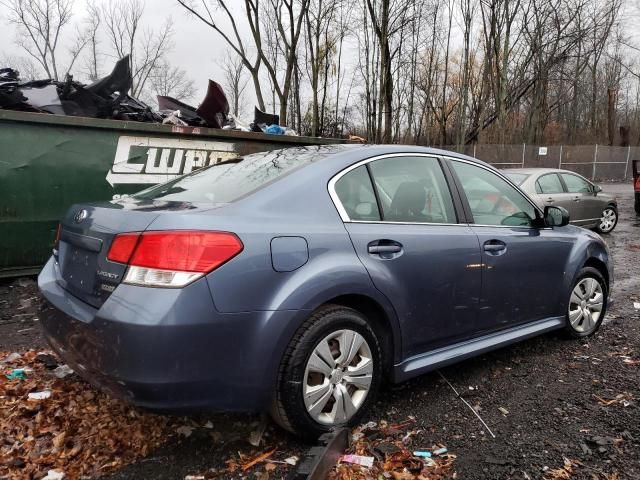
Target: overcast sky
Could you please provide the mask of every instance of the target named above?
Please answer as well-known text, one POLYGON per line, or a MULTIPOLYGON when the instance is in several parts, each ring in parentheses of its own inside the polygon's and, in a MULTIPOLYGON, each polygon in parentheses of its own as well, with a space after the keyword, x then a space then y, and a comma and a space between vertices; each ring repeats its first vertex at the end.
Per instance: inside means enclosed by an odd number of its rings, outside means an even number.
MULTIPOLYGON (((202 98, 206 89, 208 77, 221 82, 222 75, 216 62, 225 52, 225 46, 223 42, 210 27, 188 14, 185 9, 178 4, 176 0, 146 0, 146 6, 143 20, 145 25, 157 29, 164 24, 167 17, 171 18, 173 22, 174 33, 173 40, 175 47, 169 56, 170 61, 187 71, 190 78, 194 80, 199 92, 194 99, 193 103, 198 103, 202 98)), ((17 55, 26 56, 20 47, 15 45, 15 29, 7 23, 5 14, 0 9, 0 58, 17 55)), ((74 21, 81 21, 85 13, 85 0, 75 0, 74 7, 74 21)), ((106 60, 101 73, 106 74, 111 68, 110 61, 106 60)), ((239 10, 239 2, 232 1, 233 9, 239 10)), ((253 97, 249 84, 246 92, 253 97)))

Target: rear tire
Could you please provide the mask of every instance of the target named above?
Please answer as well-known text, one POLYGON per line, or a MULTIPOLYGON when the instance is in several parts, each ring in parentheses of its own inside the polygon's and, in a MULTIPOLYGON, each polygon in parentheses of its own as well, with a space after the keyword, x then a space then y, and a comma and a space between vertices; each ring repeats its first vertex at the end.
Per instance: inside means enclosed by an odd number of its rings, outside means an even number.
POLYGON ((280 366, 275 395, 271 409, 271 414, 275 422, 285 429, 302 438, 313 439, 337 427, 351 426, 357 423, 374 400, 380 385, 382 368, 382 352, 377 336, 362 314, 353 309, 337 305, 327 305, 314 313, 300 328, 288 346, 280 366))
POLYGON ((596 228, 597 231, 602 234, 607 234, 613 231, 617 224, 618 220, 618 213, 617 209, 613 205, 609 205, 603 210, 601 219, 596 228))
POLYGON ((591 336, 598 330, 605 316, 607 307, 608 295, 608 291, 606 282, 603 276, 597 269, 590 267, 585 267, 580 272, 571 290, 568 308, 566 316, 567 320, 565 331, 569 337, 576 338, 582 338, 591 336))

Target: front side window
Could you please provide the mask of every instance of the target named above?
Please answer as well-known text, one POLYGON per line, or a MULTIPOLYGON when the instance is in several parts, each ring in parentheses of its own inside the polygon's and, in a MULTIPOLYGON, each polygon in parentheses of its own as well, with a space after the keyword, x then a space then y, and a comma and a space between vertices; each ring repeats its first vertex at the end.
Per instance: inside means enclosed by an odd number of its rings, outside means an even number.
POLYGON ((554 173, 541 176, 536 182, 536 192, 540 194, 552 194, 563 193, 563 187, 557 174, 554 173))
POLYGON ((591 193, 591 185, 587 181, 582 178, 575 175, 570 174, 562 173, 562 177, 567 187, 568 193, 591 193))
POLYGON ((405 157, 391 157, 373 161, 368 163, 381 206, 383 221, 413 223, 457 223, 453 202, 444 174, 437 159, 432 157, 409 156, 405 157))
POLYGON ((478 166, 457 161, 451 161, 453 167, 461 183, 473 216, 474 223, 484 225, 523 226, 531 226, 533 221, 536 217, 536 211, 532 204, 518 191, 506 181, 494 173, 478 166))
POLYGON ((335 191, 350 220, 361 221, 378 221, 381 219, 371 181, 366 165, 362 165, 347 173, 338 180, 335 185, 335 191))

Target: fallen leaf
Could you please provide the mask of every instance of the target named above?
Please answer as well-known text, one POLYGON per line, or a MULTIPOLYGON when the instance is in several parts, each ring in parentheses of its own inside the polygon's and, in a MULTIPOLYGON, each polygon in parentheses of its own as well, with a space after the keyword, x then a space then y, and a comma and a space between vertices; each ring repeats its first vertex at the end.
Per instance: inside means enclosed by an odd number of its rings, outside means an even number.
POLYGON ((271 450, 259 455, 253 459, 241 465, 241 470, 246 471, 258 463, 259 463, 269 458, 276 450, 277 449, 273 449, 271 450))
POLYGON ((66 436, 66 432, 64 431, 54 437, 53 441, 53 445, 55 449, 61 449, 64 444, 66 436))

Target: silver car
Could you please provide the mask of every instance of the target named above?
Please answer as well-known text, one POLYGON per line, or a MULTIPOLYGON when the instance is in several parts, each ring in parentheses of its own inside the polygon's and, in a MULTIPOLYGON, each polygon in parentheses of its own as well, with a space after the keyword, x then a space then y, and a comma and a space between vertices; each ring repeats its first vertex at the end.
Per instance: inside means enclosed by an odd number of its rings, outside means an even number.
POLYGON ((542 208, 546 206, 560 206, 568 210, 570 214, 570 223, 587 228, 594 228, 600 233, 610 233, 616 226, 618 219, 617 201, 616 197, 602 192, 602 188, 574 172, 565 170, 546 168, 527 168, 523 169, 506 169, 502 171, 523 190, 542 208))

